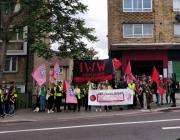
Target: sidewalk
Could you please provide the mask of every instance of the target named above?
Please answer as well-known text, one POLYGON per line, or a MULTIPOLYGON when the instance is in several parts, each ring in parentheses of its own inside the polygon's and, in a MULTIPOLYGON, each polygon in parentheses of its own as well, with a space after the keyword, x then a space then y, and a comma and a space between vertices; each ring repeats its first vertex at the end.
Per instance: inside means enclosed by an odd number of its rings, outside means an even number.
MULTIPOLYGON (((154 112, 163 111, 173 110, 180 109, 180 93, 177 93, 176 96, 177 107, 170 107, 170 104, 167 105, 165 104, 161 106, 158 106, 153 102, 151 106, 152 109, 150 110, 146 110, 136 109, 132 110, 132 109, 127 110, 125 109, 122 111, 115 109, 113 111, 107 112, 95 112, 93 108, 91 112, 87 111, 86 113, 82 107, 82 111, 78 112, 68 111, 70 112, 64 111, 63 111, 59 113, 55 113, 49 114, 46 112, 33 112, 33 110, 29 109, 21 109, 16 111, 16 115, 11 117, 9 116, 8 116, 4 118, 0 118, 0 123, 7 123, 26 122, 31 122, 40 121, 44 121, 53 120, 51 121, 60 120, 64 120, 62 121, 75 119, 98 118, 104 117, 119 116, 123 116, 136 114, 143 113, 150 113, 154 112)), ((165 102, 165 97, 164 99, 164 104, 165 102)))

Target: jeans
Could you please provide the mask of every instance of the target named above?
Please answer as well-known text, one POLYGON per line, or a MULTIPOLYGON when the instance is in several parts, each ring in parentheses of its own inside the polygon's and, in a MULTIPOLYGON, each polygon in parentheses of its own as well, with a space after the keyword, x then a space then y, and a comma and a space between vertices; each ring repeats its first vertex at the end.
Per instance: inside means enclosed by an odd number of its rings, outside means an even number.
POLYGON ((15 112, 15 104, 11 104, 9 108, 9 110, 8 114, 14 114, 15 112))
POLYGON ((44 96, 40 96, 40 111, 45 111, 46 101, 46 97, 44 96))
POLYGON ((160 102, 159 99, 160 101, 160 95, 157 93, 155 93, 156 97, 156 104, 158 104, 159 106, 160 102))

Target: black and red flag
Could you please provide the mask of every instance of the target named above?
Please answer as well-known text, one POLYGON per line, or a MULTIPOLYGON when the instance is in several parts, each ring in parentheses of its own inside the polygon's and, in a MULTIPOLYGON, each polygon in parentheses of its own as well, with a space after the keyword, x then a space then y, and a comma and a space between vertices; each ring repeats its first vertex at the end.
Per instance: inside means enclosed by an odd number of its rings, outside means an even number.
POLYGON ((73 78, 75 83, 87 83, 89 81, 94 82, 98 82, 108 80, 112 80, 113 78, 113 64, 111 59, 105 59, 103 60, 74 60, 73 78))

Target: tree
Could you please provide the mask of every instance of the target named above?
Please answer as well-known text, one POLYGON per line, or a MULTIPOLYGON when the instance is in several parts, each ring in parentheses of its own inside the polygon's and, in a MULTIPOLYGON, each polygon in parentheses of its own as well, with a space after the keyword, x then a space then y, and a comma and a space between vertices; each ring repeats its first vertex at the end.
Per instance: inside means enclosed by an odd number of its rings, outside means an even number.
MULTIPOLYGON (((52 43, 58 42, 59 46, 58 47, 59 52, 57 53, 62 57, 67 57, 78 58, 78 56, 82 55, 90 54, 94 54, 94 50, 86 48, 87 44, 83 42, 84 38, 85 38, 89 41, 93 42, 98 40, 94 34, 94 29, 85 27, 85 21, 78 15, 85 13, 87 10, 87 6, 86 6, 78 0, 2 0, 0 3, 4 10, 1 10, 1 36, 3 43, 2 48, 2 52, 6 55, 7 44, 10 38, 9 29, 10 25, 14 25, 12 29, 21 28, 28 25, 28 37, 27 39, 31 44, 30 50, 42 57, 47 59, 51 57, 54 52, 49 48, 52 43), (8 3, 7 7, 2 3, 8 3)), ((5 56, 4 54, 1 58, 2 65, 0 71, 1 74, 4 66, 5 56)))

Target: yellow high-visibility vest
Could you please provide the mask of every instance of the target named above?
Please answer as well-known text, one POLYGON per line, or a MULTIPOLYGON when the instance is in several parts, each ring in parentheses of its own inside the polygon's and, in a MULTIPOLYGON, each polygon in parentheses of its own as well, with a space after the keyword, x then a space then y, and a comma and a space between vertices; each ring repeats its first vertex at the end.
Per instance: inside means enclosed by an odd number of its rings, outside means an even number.
POLYGON ((80 92, 81 94, 80 88, 75 88, 75 92, 79 100, 80 98, 81 100, 80 92))
POLYGON ((62 92, 58 93, 56 91, 56 86, 55 89, 55 94, 58 98, 59 97, 63 96, 62 91, 62 86, 58 86, 60 91, 62 92))
POLYGON ((129 88, 133 90, 133 95, 135 95, 135 84, 134 83, 130 84, 129 82, 128 87, 129 88))
POLYGON ((3 102, 3 91, 4 90, 0 89, 0 101, 3 102))

